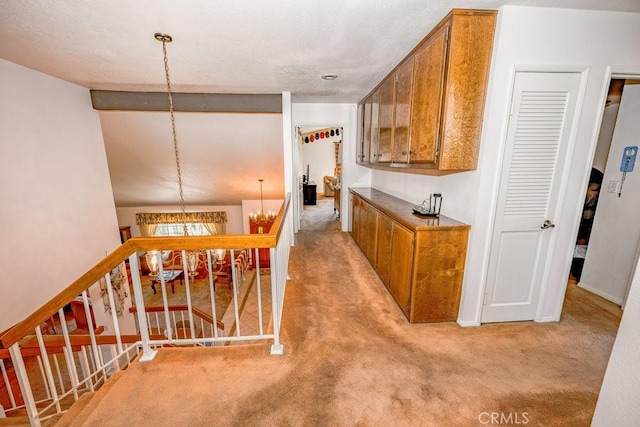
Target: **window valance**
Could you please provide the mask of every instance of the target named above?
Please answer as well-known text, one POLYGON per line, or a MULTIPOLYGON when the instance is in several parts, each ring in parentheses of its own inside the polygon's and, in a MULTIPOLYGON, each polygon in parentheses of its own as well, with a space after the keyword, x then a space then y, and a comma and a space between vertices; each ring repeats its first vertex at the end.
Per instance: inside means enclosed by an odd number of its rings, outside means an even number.
POLYGON ((171 213, 136 213, 136 225, 142 225, 165 224, 186 223, 227 223, 226 211, 218 211, 216 212, 188 212, 185 214, 179 212, 171 213))

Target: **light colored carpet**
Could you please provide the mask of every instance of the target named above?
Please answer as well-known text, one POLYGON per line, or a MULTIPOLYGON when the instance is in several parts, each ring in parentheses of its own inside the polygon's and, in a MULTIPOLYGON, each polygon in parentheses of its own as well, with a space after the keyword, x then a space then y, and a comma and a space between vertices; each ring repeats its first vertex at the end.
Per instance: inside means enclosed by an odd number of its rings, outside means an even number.
POLYGON ((570 284, 561 322, 540 324, 529 322, 484 325, 477 328, 461 328, 454 323, 410 325, 349 235, 345 233, 305 228, 307 217, 292 249, 281 339, 285 346, 285 356, 269 356, 269 344, 212 348, 168 348, 160 350, 156 359, 148 363, 134 363, 86 418, 74 420, 74 425, 91 426, 415 426, 480 426, 480 415, 495 412, 527 419, 529 426, 589 426, 620 318, 620 309, 570 284))

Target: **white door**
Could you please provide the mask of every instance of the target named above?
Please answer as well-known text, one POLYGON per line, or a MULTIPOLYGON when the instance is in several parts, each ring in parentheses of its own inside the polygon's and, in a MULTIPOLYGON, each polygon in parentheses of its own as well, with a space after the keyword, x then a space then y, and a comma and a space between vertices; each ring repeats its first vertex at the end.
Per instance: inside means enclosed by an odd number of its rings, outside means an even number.
POLYGON ((581 79, 581 73, 517 72, 515 81, 495 218, 481 322, 493 322, 531 320, 535 318, 541 286, 546 277, 552 238, 558 213, 559 193, 567 160, 567 151, 570 141, 581 79))

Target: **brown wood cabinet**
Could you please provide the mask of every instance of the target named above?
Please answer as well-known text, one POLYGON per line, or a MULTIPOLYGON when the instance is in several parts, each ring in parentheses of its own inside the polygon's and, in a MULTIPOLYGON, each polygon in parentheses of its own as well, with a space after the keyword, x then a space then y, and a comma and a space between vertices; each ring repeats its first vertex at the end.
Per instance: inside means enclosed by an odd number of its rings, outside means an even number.
POLYGON ((350 193, 353 202, 352 235, 409 321, 413 323, 451 321, 457 320, 466 254, 469 226, 444 216, 423 218, 412 214, 412 204, 371 188, 351 188, 350 193))
POLYGON ((476 169, 484 107, 495 25, 496 11, 453 9, 361 103, 371 102, 370 122, 363 122, 361 147, 370 147, 371 153, 368 161, 359 152, 358 163, 374 168, 407 172, 439 175, 476 169))

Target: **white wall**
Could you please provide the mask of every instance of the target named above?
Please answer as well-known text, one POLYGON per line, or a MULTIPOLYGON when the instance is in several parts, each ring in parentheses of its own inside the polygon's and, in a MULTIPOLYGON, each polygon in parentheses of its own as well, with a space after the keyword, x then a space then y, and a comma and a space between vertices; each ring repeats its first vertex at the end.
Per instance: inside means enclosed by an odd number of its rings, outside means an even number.
MULTIPOLYGON (((357 104, 337 104, 311 103, 307 104, 299 103, 294 103, 292 109, 292 122, 294 126, 315 126, 322 127, 339 126, 343 127, 342 158, 342 188, 346 190, 341 191, 341 207, 342 231, 350 230, 350 222, 351 218, 349 196, 347 188, 355 186, 371 186, 371 170, 355 164, 357 141, 357 104)), ((302 175, 304 171, 300 170, 293 174, 302 175)))
MULTIPOLYGON (((499 39, 493 66, 492 85, 489 94, 492 99, 504 101, 488 105, 489 111, 483 142, 499 141, 500 148, 485 150, 484 157, 482 189, 496 190, 497 173, 488 168, 487 157, 499 158, 502 151, 503 134, 506 124, 512 67, 516 65, 525 66, 535 63, 538 67, 553 69, 587 69, 588 73, 583 109, 580 114, 575 147, 568 172, 563 200, 555 232, 556 244, 552 252, 547 288, 543 292, 537 320, 542 321, 559 320, 574 245, 584 199, 584 190, 587 184, 610 80, 610 70, 635 70, 640 73, 640 52, 636 42, 640 37, 640 14, 537 8, 505 7, 501 10, 499 39)), ((478 214, 476 218, 476 228, 488 230, 492 221, 492 206, 487 207, 480 197, 478 214)), ((476 245, 471 255, 488 253, 476 245)), ((484 271, 474 270, 475 278, 484 278, 484 271)), ((488 240, 482 239, 480 243, 486 247, 488 240)), ((480 301, 482 295, 478 294, 476 301, 480 301)))
POLYGON ((637 162, 633 172, 627 173, 621 197, 616 193, 608 193, 608 185, 610 181, 621 181, 622 174, 620 167, 624 147, 631 145, 640 146, 640 84, 626 84, 624 89, 606 168, 584 266, 580 282, 581 286, 611 301, 621 305, 628 289, 629 281, 636 264, 635 255, 640 239, 640 166, 637 162))
POLYGON ((555 320, 559 318, 583 200, 610 78, 610 66, 615 70, 640 70, 640 53, 636 42, 640 37, 640 14, 506 6, 499 11, 480 151, 479 166, 476 171, 438 177, 396 174, 374 171, 372 178, 373 186, 412 202, 418 201, 426 195, 437 190, 443 193, 443 214, 472 225, 470 236, 459 321, 463 325, 479 325, 494 208, 496 203, 500 164, 503 151, 509 103, 515 66, 530 69, 558 71, 588 70, 584 107, 580 113, 575 150, 572 154, 559 220, 555 229, 556 239, 548 283, 542 298, 538 321, 555 320))
POLYGON ((92 108, 89 93, 86 89, 0 59, 0 183, 0 228, 3 240, 0 250, 3 287, 11 286, 11 292, 3 292, 0 301, 0 331, 9 328, 37 309, 103 258, 106 252, 112 252, 120 243, 115 209, 98 114, 92 108))
MULTIPOLYGON (((136 224, 136 213, 143 213, 170 212, 181 212, 180 206, 175 205, 173 206, 152 206, 130 207, 120 207, 116 208, 118 222, 120 226, 131 226, 131 233, 132 237, 140 237, 140 228, 136 224)), ((230 206, 189 206, 185 208, 187 212, 223 211, 227 212, 226 234, 243 234, 242 215, 242 206, 238 205, 232 205, 230 206)))
POLYGON ((606 427, 611 426, 628 427, 637 426, 640 418, 640 407, 637 402, 640 394, 640 365, 639 361, 640 349, 640 334, 638 334, 638 326, 640 322, 640 267, 635 274, 622 319, 604 378, 592 422, 592 427, 606 427))

